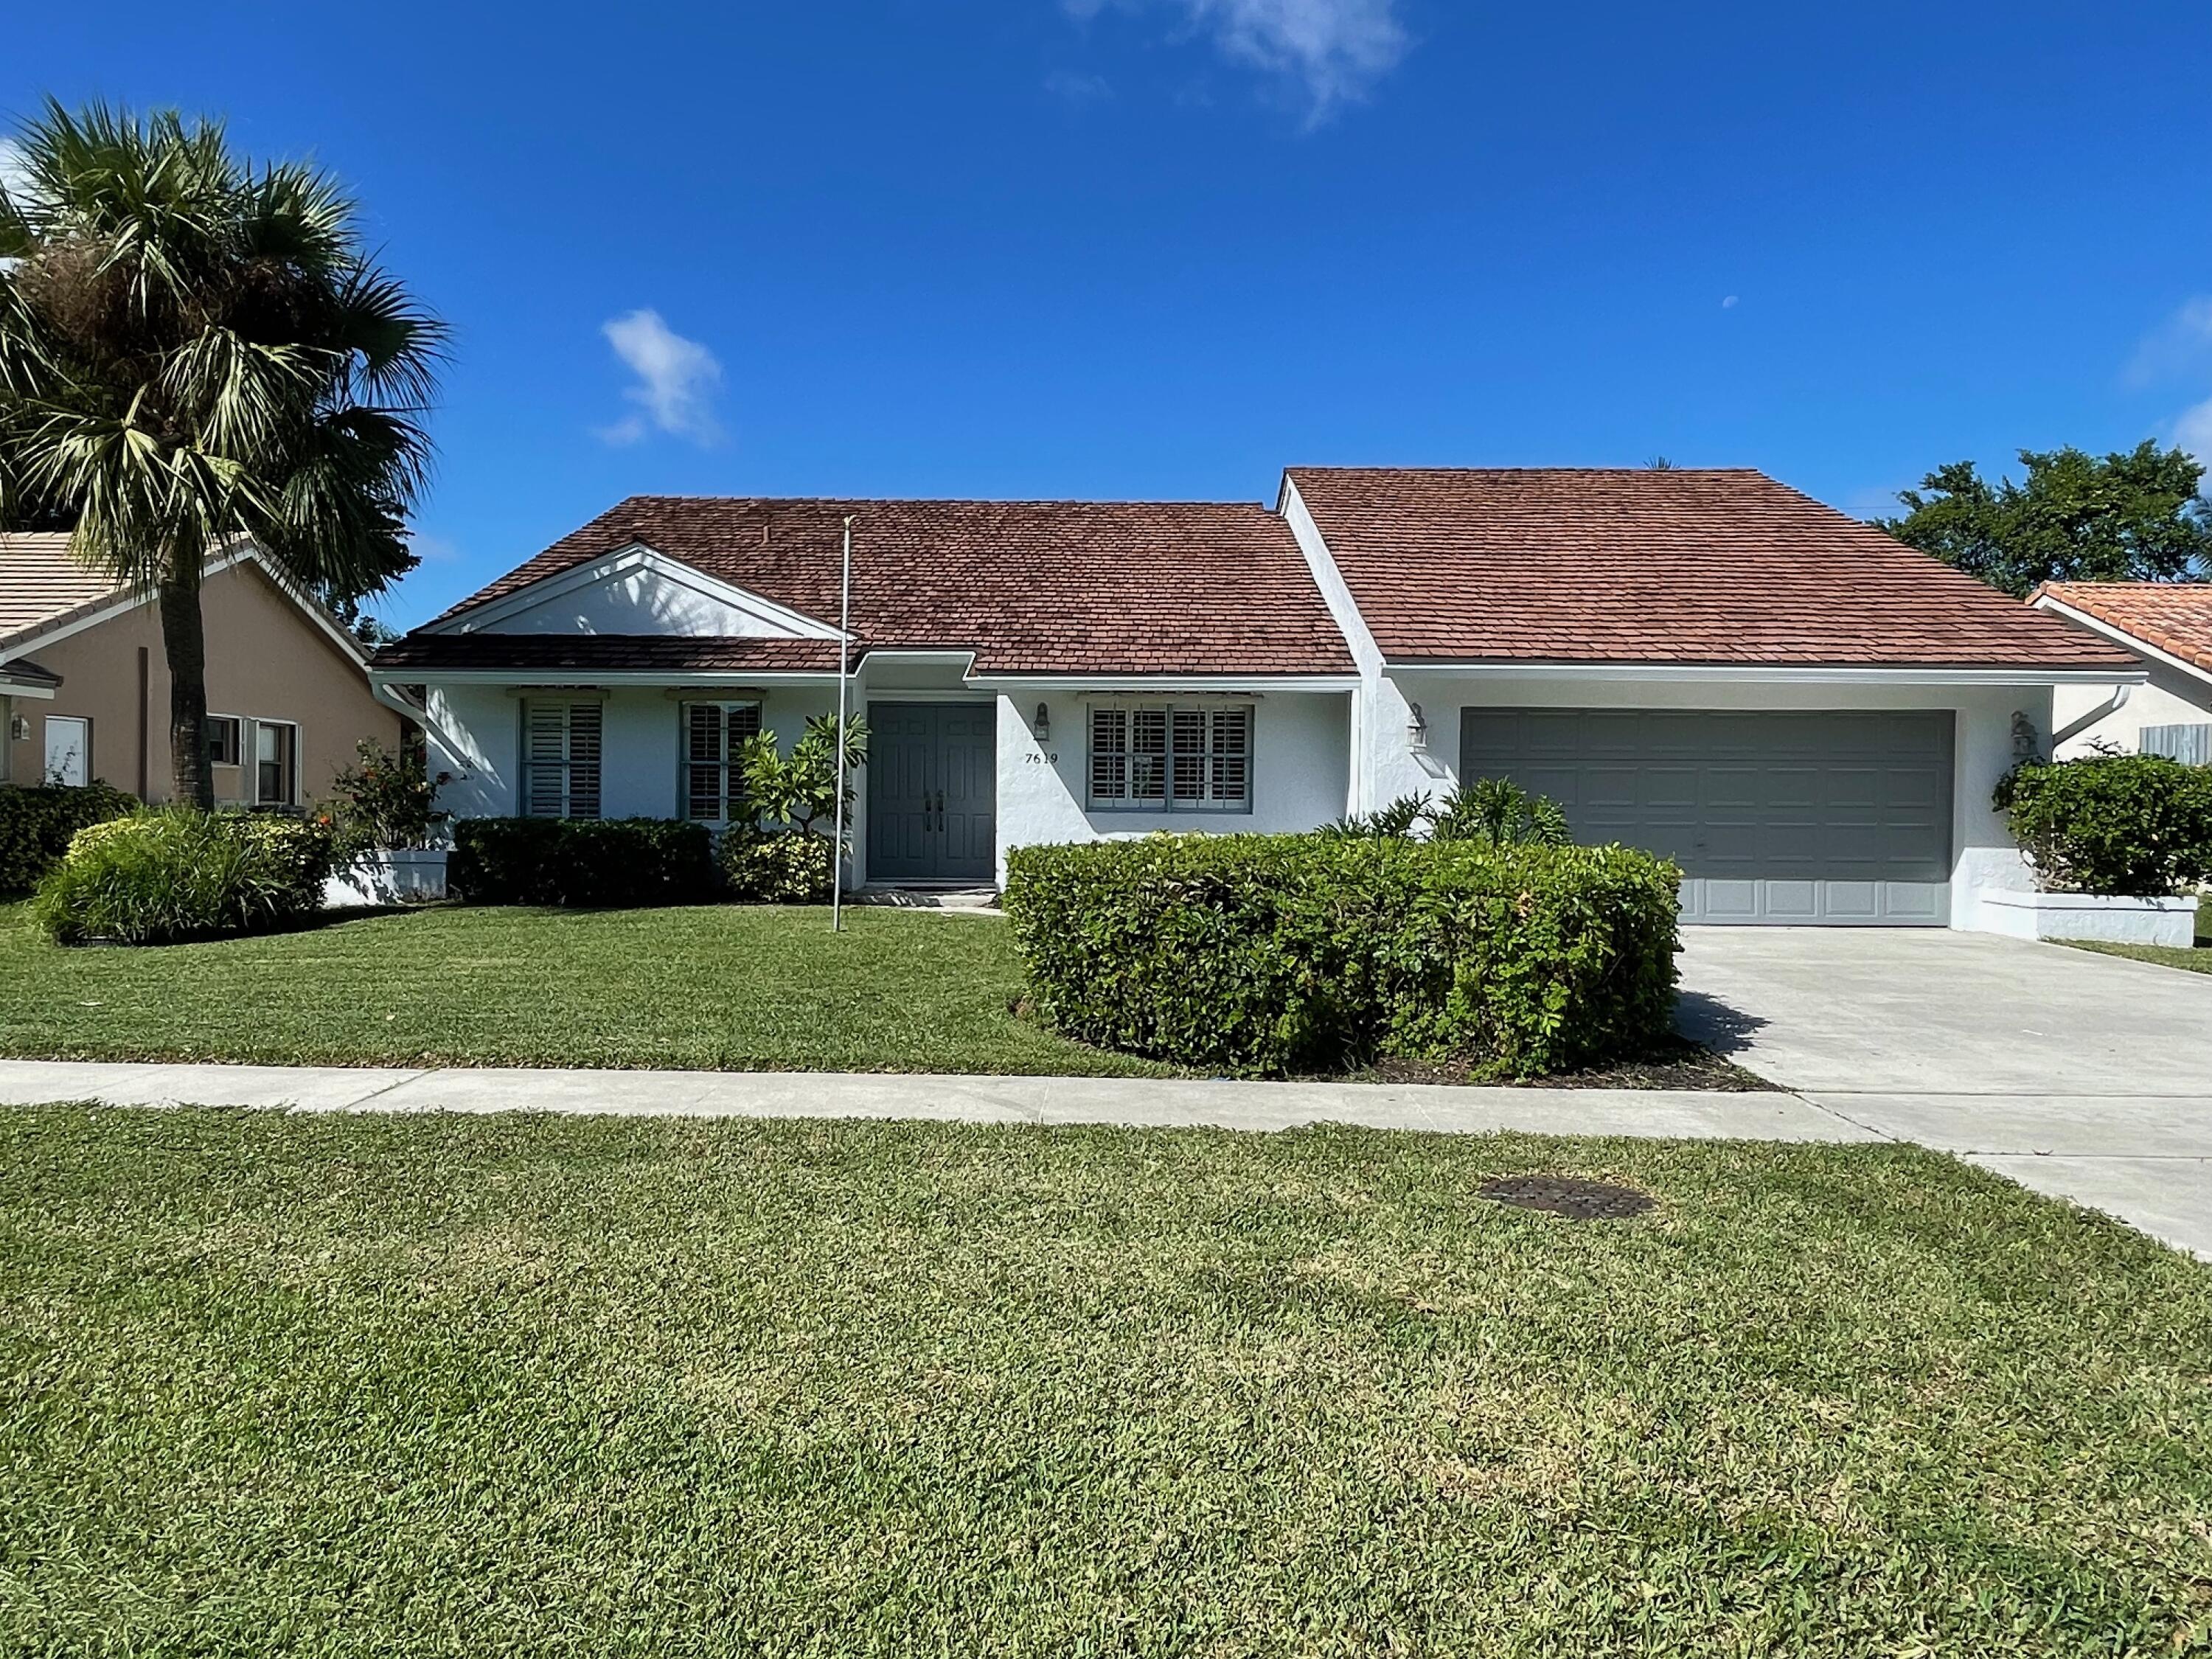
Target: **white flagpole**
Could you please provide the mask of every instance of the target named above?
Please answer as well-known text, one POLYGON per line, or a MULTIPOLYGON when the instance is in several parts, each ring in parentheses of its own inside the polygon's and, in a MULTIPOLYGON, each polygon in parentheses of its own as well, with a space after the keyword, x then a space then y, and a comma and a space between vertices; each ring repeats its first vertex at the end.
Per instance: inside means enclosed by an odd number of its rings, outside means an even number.
POLYGON ((851 563, 853 514, 844 517, 840 621, 840 659, 836 732, 836 793, 835 811, 836 834, 833 844, 833 933, 842 931, 842 897, 846 809, 845 805, 851 563))

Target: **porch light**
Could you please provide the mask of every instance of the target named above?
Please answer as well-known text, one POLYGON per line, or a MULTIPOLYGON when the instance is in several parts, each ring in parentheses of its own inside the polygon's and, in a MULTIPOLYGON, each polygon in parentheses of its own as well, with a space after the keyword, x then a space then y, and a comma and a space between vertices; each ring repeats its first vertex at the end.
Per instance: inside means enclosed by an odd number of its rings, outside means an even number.
POLYGON ((1409 718, 1407 728, 1408 748, 1415 753, 1425 752, 1428 740, 1428 726, 1420 703, 1416 702, 1409 703, 1409 718))
POLYGON ((27 741, 30 737, 30 724, 27 716, 17 714, 11 717, 9 723, 9 736, 13 741, 27 741))
POLYGON ((1036 708, 1032 728, 1036 738, 1041 743, 1048 742, 1050 732, 1048 706, 1041 701, 1036 708))

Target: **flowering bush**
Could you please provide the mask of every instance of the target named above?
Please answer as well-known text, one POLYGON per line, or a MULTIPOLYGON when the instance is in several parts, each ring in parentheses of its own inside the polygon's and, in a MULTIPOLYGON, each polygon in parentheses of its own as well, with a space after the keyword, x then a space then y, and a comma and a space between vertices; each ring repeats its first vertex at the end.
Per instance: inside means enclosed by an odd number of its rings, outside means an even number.
POLYGON ((450 821, 452 815, 434 807, 438 790, 453 779, 450 772, 428 776, 425 767, 388 751, 373 739, 364 739, 356 745, 357 763, 340 771, 334 781, 334 799, 317 810, 317 818, 330 830, 339 855, 431 846, 434 830, 450 821))

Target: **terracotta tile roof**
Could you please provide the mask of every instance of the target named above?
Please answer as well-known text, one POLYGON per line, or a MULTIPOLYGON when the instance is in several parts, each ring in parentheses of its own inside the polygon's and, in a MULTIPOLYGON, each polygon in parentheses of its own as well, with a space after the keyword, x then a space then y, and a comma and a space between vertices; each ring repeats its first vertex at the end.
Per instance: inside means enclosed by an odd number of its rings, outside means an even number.
POLYGON ((836 641, 724 636, 508 635, 491 633, 437 635, 414 633, 379 650, 374 662, 378 670, 493 669, 537 672, 836 672, 839 651, 836 641))
POLYGON ((0 535, 0 652, 82 611, 93 608, 110 599, 118 591, 111 577, 87 569, 70 556, 65 533, 16 533, 0 535))
POLYGON ((2095 618, 2147 644, 2199 667, 2212 670, 2212 583, 2051 582, 2042 585, 2031 598, 2031 603, 2046 598, 2095 618))
POLYGON ((1297 467, 1289 471, 1387 659, 1588 661, 1795 666, 1886 665, 2109 668, 2131 665, 2125 655, 1753 470, 1429 470, 1297 467))
POLYGON ((638 496, 623 502, 437 619, 441 623, 536 580, 638 543, 725 581, 834 626, 837 617, 842 519, 854 514, 854 631, 860 648, 974 650, 976 673, 1237 674, 1350 673, 1355 665, 1285 524, 1261 506, 1230 503, 830 500, 638 496))

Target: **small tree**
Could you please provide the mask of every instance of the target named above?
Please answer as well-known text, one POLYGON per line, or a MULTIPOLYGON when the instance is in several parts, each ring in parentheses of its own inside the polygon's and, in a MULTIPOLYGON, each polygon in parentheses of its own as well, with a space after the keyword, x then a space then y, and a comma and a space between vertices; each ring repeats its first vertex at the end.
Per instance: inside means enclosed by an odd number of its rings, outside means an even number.
MULTIPOLYGON (((744 743, 742 757, 743 776, 750 815, 756 819, 786 825, 806 834, 829 834, 825 821, 835 819, 838 804, 838 720, 832 715, 809 718, 803 733, 787 754, 781 752, 775 732, 764 731, 744 743)), ((845 784, 844 795, 848 828, 857 771, 865 763, 868 732, 865 720, 856 718, 848 721, 844 735, 845 784)))
POLYGON ((419 761, 386 750, 374 739, 363 739, 356 746, 356 763, 342 769, 334 779, 334 798, 319 815, 331 824, 338 849, 348 854, 368 850, 384 851, 429 846, 433 830, 452 820, 452 813, 434 809, 437 791, 452 780, 452 774, 442 771, 431 777, 419 761))

